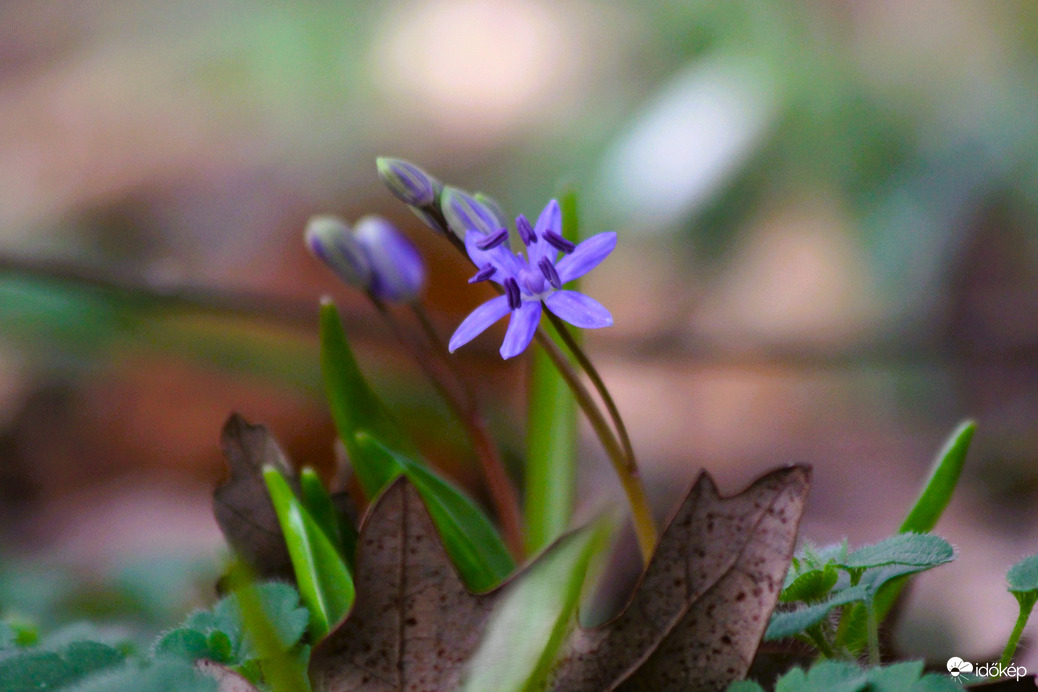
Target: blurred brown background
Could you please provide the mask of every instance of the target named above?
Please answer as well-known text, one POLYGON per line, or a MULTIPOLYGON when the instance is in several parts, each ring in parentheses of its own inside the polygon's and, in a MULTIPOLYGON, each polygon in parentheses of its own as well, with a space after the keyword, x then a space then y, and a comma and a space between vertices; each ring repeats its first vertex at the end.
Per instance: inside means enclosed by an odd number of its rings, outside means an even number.
MULTIPOLYGON (((379 391, 405 414, 430 456, 474 484, 472 461, 453 453, 458 431, 371 309, 305 254, 300 235, 309 215, 384 213, 419 243, 432 269, 427 301, 445 336, 485 295, 465 285, 466 264, 381 188, 373 164, 379 153, 412 159, 447 182, 494 194, 511 214, 536 214, 562 181, 578 185, 585 231, 618 230, 619 250, 587 280, 585 289, 613 311, 616 327, 587 335, 588 347, 624 412, 660 514, 703 467, 733 493, 767 467, 796 461, 815 464, 815 485, 802 535, 817 542, 878 540, 896 528, 944 437, 966 416, 980 424, 961 488, 937 530, 960 548, 960 560, 921 578, 898 634, 910 654, 988 660, 1002 646, 1016 613, 1004 586, 1005 568, 1038 548, 1038 272, 1038 5, 947 0, 761 3, 753 1, 456 0, 240 2, 3 1, 0 5, 0 514, 0 604, 47 623, 74 613, 117 610, 105 598, 151 604, 155 621, 174 615, 194 598, 182 586, 216 571, 222 543, 209 512, 210 489, 222 470, 217 433, 231 410, 271 427, 297 462, 329 464, 333 434, 320 394, 314 320, 318 295, 335 294, 379 391), (249 317, 154 300, 134 286, 216 298, 253 313, 249 317)), ((520 472, 523 363, 497 359, 500 329, 453 356, 480 389, 517 476, 520 472)), ((589 502, 619 494, 598 447, 585 440, 581 481, 589 502)), ((1026 650, 1016 662, 1038 667, 1026 650)))

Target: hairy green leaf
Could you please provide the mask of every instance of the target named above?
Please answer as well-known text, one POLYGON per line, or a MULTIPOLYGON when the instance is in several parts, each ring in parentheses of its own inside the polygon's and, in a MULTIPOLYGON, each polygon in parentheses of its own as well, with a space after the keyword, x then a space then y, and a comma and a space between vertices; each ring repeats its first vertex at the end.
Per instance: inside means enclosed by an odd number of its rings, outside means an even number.
POLYGON ((812 627, 822 622, 833 608, 857 601, 864 601, 870 597, 870 589, 861 585, 837 591, 827 601, 787 611, 777 612, 773 614, 764 636, 764 641, 773 641, 799 634, 812 627))
POLYGON ((1012 566, 1006 574, 1010 592, 1025 592, 1038 591, 1038 554, 1025 558, 1012 566))
POLYGON ((846 558, 839 562, 839 566, 849 569, 863 569, 894 564, 927 567, 932 567, 949 562, 954 559, 954 550, 948 542, 938 536, 930 534, 901 533, 875 544, 862 547, 849 553, 846 558))

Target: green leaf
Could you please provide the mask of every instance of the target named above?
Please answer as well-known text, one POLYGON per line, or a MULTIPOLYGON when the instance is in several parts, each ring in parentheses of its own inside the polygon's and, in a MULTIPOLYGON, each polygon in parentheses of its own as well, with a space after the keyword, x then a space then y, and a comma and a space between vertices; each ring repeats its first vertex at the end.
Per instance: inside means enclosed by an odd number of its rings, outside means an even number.
MULTIPOLYGON (((550 359, 541 348, 536 348, 530 370, 528 397, 524 510, 526 549, 529 554, 538 551, 564 532, 569 524, 574 504, 576 471, 577 425, 577 406, 572 393, 550 359)), ((575 192, 568 190, 560 196, 564 236, 574 242, 580 242, 575 192)), ((545 326, 553 340, 559 341, 550 322, 545 322, 545 326)), ((579 281, 574 281, 569 288, 579 291, 579 281)), ((575 339, 581 339, 579 330, 573 333, 575 339)))
MULTIPOLYGON (((899 533, 922 533, 932 530, 950 500, 959 480, 969 446, 976 428, 975 422, 965 421, 950 435, 935 460, 929 477, 918 498, 899 529, 899 533)), ((907 577, 903 579, 890 581, 874 595, 873 606, 877 622, 882 622, 893 606, 907 581, 907 577)), ((855 608, 853 612, 846 614, 847 623, 844 627, 847 633, 846 644, 851 651, 858 651, 864 645, 866 634, 865 630, 866 614, 862 608, 855 608)))
POLYGON ((499 583, 515 569, 514 562, 499 534, 485 514, 456 487, 420 463, 389 449, 372 436, 362 433, 355 440, 356 445, 367 458, 384 457, 388 459, 377 462, 383 466, 396 465, 414 486, 422 498, 444 543, 445 549, 469 590, 477 592, 486 591, 499 583))
POLYGON ((28 651, 0 661, 0 689, 10 692, 26 692, 40 690, 55 689, 72 681, 76 677, 73 670, 56 652, 42 651, 28 651))
POLYGON ((925 567, 932 567, 949 562, 954 559, 954 550, 950 544, 941 537, 930 534, 901 533, 875 544, 863 547, 853 551, 836 564, 848 570, 864 569, 895 564, 925 567))
POLYGON ((757 682, 750 680, 744 680, 731 683, 725 692, 765 692, 765 689, 757 682))
POLYGON ((227 608, 239 615, 246 644, 242 649, 248 651, 251 658, 237 668, 252 681, 258 683, 257 667, 262 673, 262 677, 270 689, 280 692, 311 692, 306 672, 310 648, 304 645, 294 645, 305 630, 307 617, 305 609, 299 607, 298 595, 290 585, 277 583, 255 585, 242 568, 234 568, 227 577, 234 590, 233 599, 224 599, 219 605, 227 604, 227 608))
POLYGON ((321 365, 325 389, 333 419, 365 495, 371 499, 398 475, 401 470, 382 454, 369 459, 356 443, 358 434, 365 433, 376 438, 389 448, 415 457, 417 451, 362 376, 346 337, 337 308, 328 298, 322 302, 320 313, 321 365))
POLYGON ((105 644, 87 641, 73 642, 57 651, 28 650, 0 660, 0 690, 11 692, 66 689, 75 682, 100 671, 121 665, 124 661, 124 655, 116 649, 105 644))
POLYGON ((918 498, 899 529, 901 533, 914 532, 920 533, 932 530, 951 498, 961 474, 968 449, 976 428, 974 421, 965 421, 951 434, 935 461, 930 476, 918 498))
POLYGON ((796 667, 778 680, 775 687, 776 692, 857 692, 867 690, 871 692, 943 692, 962 688, 945 675, 928 675, 921 677, 924 667, 922 661, 906 661, 883 667, 879 666, 863 669, 851 662, 830 660, 817 663, 806 672, 796 667))
POLYGON ((870 596, 870 589, 859 585, 838 591, 828 600, 817 604, 811 605, 788 611, 775 612, 772 616, 764 636, 764 641, 773 641, 799 634, 812 627, 822 622, 833 608, 857 601, 866 601, 870 596))
MULTIPOLYGON (((153 647, 154 656, 170 656, 192 661, 202 658, 211 658, 212 654, 206 634, 195 629, 183 627, 172 630, 161 637, 153 647)), ((212 659, 220 662, 228 661, 230 657, 212 659)), ((223 633, 224 638, 229 641, 227 634, 223 633)))
POLYGON ((831 565, 822 569, 810 570, 798 576, 781 592, 779 600, 783 602, 790 602, 801 601, 811 603, 824 599, 836 584, 839 577, 837 570, 831 565))
POLYGON ((1009 587, 1009 591, 1018 593, 1025 592, 1038 591, 1038 555, 1033 555, 1022 560, 1011 567, 1007 573, 1007 579, 1009 587))
POLYGON ((286 480, 276 468, 264 467, 264 477, 287 544, 303 603, 310 612, 311 636, 314 642, 322 639, 332 627, 345 618, 353 604, 354 594, 353 580, 339 551, 291 490, 286 480))
POLYGON ((775 688, 776 692, 856 692, 863 689, 867 683, 867 676, 857 665, 842 661, 824 661, 815 665, 806 673, 797 667, 777 681, 775 688))
POLYGON ((218 682, 197 672, 191 664, 174 658, 157 659, 148 665, 131 664, 109 669, 92 675, 80 682, 67 688, 61 688, 63 692, 121 692, 129 689, 135 692, 217 692, 218 682))
POLYGON ((353 559, 352 551, 356 543, 356 530, 349 522, 344 521, 336 509, 326 488, 314 470, 305 466, 299 474, 300 493, 303 504, 317 523, 340 553, 348 565, 353 559))
POLYGON ((564 635, 575 620, 576 609, 591 557, 602 547, 608 531, 601 521, 597 527, 588 528, 566 536, 550 547, 514 583, 509 585, 496 606, 480 646, 470 659, 468 676, 462 689, 475 692, 537 689, 547 675, 550 666, 558 652, 564 635))

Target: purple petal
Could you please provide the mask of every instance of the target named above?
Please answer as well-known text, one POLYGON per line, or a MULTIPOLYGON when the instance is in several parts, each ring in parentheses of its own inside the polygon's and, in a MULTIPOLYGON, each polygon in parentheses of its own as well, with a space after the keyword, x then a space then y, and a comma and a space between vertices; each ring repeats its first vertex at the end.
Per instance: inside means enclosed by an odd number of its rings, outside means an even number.
POLYGON ((449 352, 453 353, 456 349, 472 340, 501 318, 510 312, 507 296, 498 296, 477 307, 458 327, 452 336, 448 346, 449 352))
POLYGON ((517 275, 521 267, 520 261, 507 247, 503 245, 487 250, 483 250, 478 247, 478 243, 488 237, 477 231, 469 231, 465 236, 465 244, 467 252, 474 263, 479 267, 489 264, 499 271, 490 279, 502 285, 506 278, 517 275))
POLYGON ((517 355, 524 351, 530 343, 538 326, 542 310, 540 301, 528 301, 512 313, 503 343, 500 350, 501 358, 508 359, 517 355))
POLYGON ((584 275, 600 264, 612 251, 615 247, 617 242, 616 232, 604 232, 591 237, 580 243, 572 253, 563 257, 555 266, 562 282, 566 283, 584 275))
POLYGON ((549 295, 543 299, 549 310, 559 317, 575 326, 583 328, 601 328, 613 325, 613 319, 608 310, 595 300, 578 292, 566 290, 560 290, 549 295))
POLYGON ((542 257, 547 257, 554 262, 558 252, 545 241, 545 231, 552 230, 561 235, 562 229, 561 211, 557 201, 552 198, 542 211, 534 227, 534 232, 537 238, 535 242, 529 246, 527 255, 530 266, 536 267, 542 257))

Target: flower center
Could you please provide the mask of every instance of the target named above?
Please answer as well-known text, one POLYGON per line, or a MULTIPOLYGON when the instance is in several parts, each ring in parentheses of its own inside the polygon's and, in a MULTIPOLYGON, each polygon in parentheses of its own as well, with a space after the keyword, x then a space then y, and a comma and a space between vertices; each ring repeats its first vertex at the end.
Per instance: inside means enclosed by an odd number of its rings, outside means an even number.
POLYGON ((520 270, 518 277, 521 287, 534 298, 540 298, 546 287, 544 275, 538 270, 526 267, 520 270))

